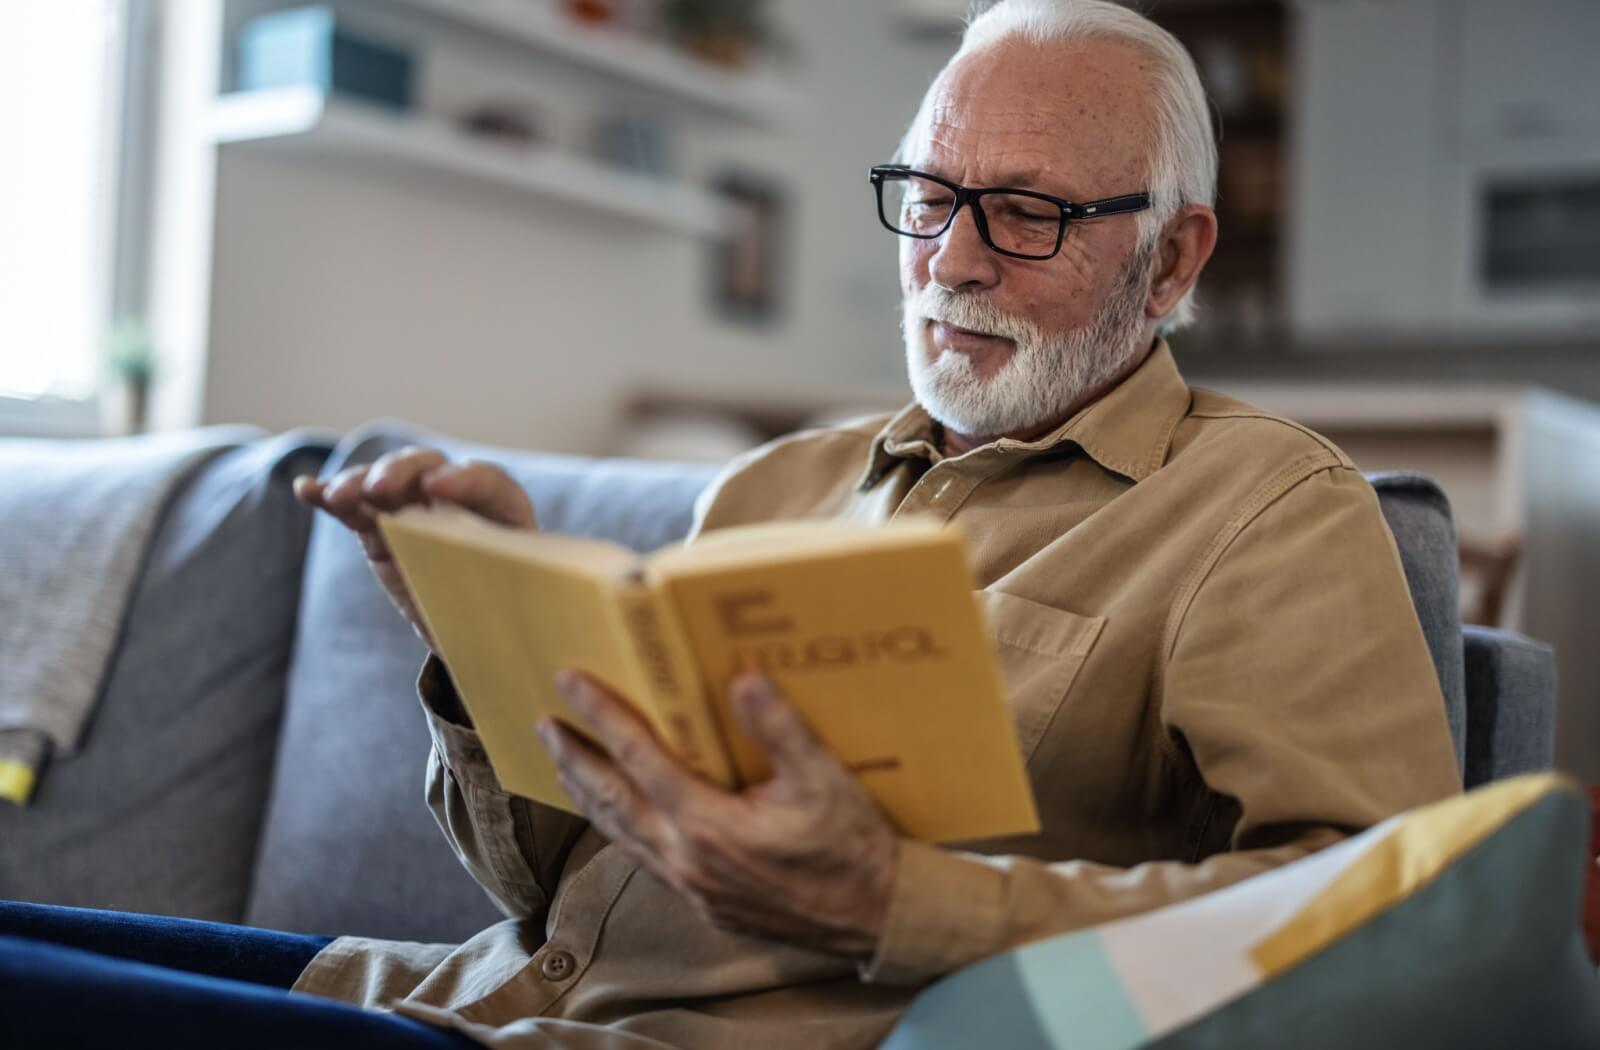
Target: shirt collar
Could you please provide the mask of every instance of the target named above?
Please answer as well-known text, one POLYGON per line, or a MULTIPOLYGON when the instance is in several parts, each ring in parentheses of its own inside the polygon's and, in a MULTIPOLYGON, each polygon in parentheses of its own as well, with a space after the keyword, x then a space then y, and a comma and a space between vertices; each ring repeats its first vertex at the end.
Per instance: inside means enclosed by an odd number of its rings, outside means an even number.
MULTIPOLYGON (((1139 483, 1164 464, 1174 431, 1189 410, 1192 395, 1177 368, 1166 340, 1160 337, 1146 359, 1118 385, 1050 433, 1027 443, 1003 437, 983 447, 1026 457, 1048 452, 1067 442, 1075 444, 1102 467, 1139 483)), ((936 441, 936 424, 915 401, 892 418, 875 437, 857 488, 869 489, 899 461, 920 458, 936 463, 940 458, 936 441)))

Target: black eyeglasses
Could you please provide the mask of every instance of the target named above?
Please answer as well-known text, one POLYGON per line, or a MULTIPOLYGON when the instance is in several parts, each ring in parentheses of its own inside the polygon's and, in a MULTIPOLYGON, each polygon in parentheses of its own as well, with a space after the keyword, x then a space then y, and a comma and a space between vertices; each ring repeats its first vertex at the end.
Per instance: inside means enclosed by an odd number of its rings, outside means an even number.
POLYGON ((918 239, 934 239, 944 234, 963 205, 968 204, 981 239, 994 251, 1011 257, 1038 260, 1049 259, 1059 252, 1068 222, 1115 214, 1138 212, 1150 207, 1150 195, 1145 192, 1081 203, 1025 189, 1007 188, 969 188, 931 174, 896 165, 880 165, 871 167, 868 175, 876 191, 880 221, 891 232, 918 239))

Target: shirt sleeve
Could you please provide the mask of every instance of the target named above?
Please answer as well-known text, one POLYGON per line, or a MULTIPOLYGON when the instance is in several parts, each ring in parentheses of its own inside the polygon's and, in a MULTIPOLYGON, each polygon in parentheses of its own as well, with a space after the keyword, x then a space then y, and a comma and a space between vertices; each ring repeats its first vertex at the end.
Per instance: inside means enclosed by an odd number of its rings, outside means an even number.
POLYGON ((420 674, 418 688, 432 744, 426 771, 426 798, 429 809, 462 864, 508 918, 526 918, 546 911, 568 854, 587 824, 582 817, 506 792, 497 779, 478 736, 465 717, 445 664, 430 654, 420 674))
POLYGON ((1192 863, 1166 858, 1123 869, 1079 860, 1050 864, 1023 857, 988 857, 904 841, 884 932, 874 957, 861 968, 865 980, 914 985, 1022 943, 1142 913, 1217 889, 1302 857, 1407 809, 1457 793, 1460 783, 1439 685, 1389 532, 1370 486, 1356 470, 1337 466, 1260 495, 1259 507, 1228 526, 1208 548, 1172 610, 1162 648, 1164 667, 1157 681, 1165 747, 1174 762, 1199 771, 1219 819, 1233 819, 1229 849, 1192 863))

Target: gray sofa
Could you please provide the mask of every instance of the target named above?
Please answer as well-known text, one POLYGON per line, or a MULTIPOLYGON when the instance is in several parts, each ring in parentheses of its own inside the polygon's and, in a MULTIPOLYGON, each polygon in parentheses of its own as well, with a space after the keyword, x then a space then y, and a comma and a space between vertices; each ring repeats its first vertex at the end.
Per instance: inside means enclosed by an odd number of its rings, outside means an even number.
MULTIPOLYGON (((293 433, 257 441, 217 458, 186 482, 164 510, 83 753, 48 770, 31 807, 0 806, 0 897, 197 917, 317 933, 456 943, 501 917, 456 861, 422 803, 422 771, 428 743, 413 687, 423 650, 370 577, 354 540, 329 521, 312 522, 290 496, 290 478, 306 471, 332 472, 415 440, 503 464, 529 489, 546 529, 604 536, 646 551, 683 534, 710 468, 580 458, 480 447, 376 423, 336 443, 321 434, 293 433)), ((1547 645, 1458 622, 1454 531, 1447 504, 1431 481, 1406 474, 1374 476, 1434 657, 1467 785, 1550 765, 1553 735, 1554 657, 1547 645)))

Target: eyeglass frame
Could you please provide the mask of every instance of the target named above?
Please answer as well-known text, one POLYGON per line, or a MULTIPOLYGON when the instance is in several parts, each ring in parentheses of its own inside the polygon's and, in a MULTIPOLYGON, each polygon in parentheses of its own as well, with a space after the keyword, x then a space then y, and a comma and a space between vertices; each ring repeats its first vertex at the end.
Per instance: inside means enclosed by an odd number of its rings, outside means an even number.
POLYGON ((875 189, 879 222, 892 233, 914 239, 931 240, 943 236, 950 228, 963 205, 969 205, 979 236, 990 249, 1005 256, 1036 261, 1048 260, 1059 253, 1068 225, 1073 222, 1109 215, 1139 212, 1151 207, 1151 196, 1148 191, 1080 203, 1037 191, 1020 188, 1002 187, 969 188, 942 177, 901 165, 873 165, 869 170, 869 180, 875 189), (983 197, 997 194, 1021 195, 1050 203, 1060 207, 1058 230, 1054 248, 1046 255, 1020 253, 1001 248, 995 244, 989 231, 988 218, 981 205, 983 197), (908 232, 891 223, 885 213, 883 187, 890 176, 913 176, 933 182, 952 191, 955 200, 944 223, 936 232, 923 234, 908 232))

